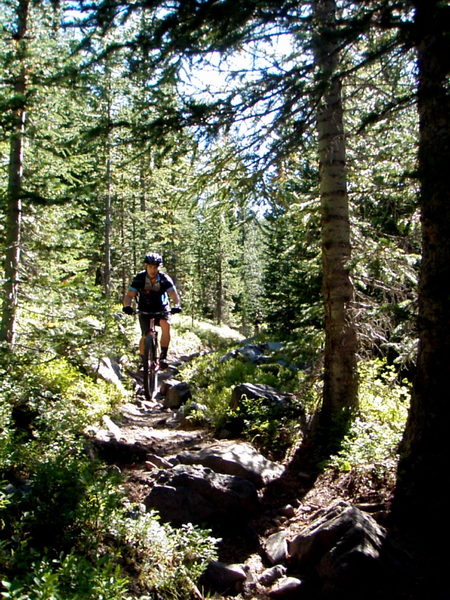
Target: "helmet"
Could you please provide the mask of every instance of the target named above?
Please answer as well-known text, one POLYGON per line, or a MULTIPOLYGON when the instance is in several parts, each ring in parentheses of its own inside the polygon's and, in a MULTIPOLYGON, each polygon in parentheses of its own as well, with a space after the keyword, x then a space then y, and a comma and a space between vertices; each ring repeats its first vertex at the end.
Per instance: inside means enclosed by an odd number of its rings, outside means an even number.
POLYGON ((145 256, 144 261, 145 264, 155 265, 160 266, 163 262, 162 258, 159 254, 155 253, 150 253, 145 256))

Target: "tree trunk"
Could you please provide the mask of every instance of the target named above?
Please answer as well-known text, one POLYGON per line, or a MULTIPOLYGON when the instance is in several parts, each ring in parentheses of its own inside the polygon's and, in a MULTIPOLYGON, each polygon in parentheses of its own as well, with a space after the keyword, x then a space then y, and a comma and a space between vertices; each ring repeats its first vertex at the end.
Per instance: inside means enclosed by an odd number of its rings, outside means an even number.
POLYGON ((25 112, 25 97, 27 81, 26 76, 26 67, 24 63, 24 49, 28 18, 29 0, 20 0, 17 11, 17 30, 14 38, 16 42, 16 55, 20 64, 20 69, 14 85, 14 95, 20 99, 20 107, 16 110, 14 123, 10 141, 10 151, 7 194, 6 233, 5 282, 3 288, 3 300, 2 321, 0 333, 0 340, 8 343, 11 348, 14 344, 15 339, 19 286, 19 273, 21 242, 23 162, 26 110, 25 112))
POLYGON ((353 288, 348 269, 351 253, 343 112, 340 81, 335 75, 338 58, 337 42, 333 35, 335 22, 335 0, 315 0, 315 15, 318 25, 318 33, 315 46, 315 56, 323 90, 318 109, 317 121, 322 229, 323 290, 325 313, 325 352, 323 402, 319 423, 327 430, 331 442, 330 426, 335 427, 336 443, 352 412, 357 407, 358 397, 356 362, 357 339, 352 316, 351 305, 353 298, 353 288))
POLYGON ((106 298, 109 298, 111 293, 111 239, 112 217, 112 187, 111 156, 111 150, 108 140, 107 145, 107 151, 108 153, 106 169, 106 183, 105 206, 105 224, 104 231, 105 237, 104 242, 105 242, 104 265, 104 291, 106 298))
POLYGON ((447 480, 448 466, 448 431, 450 420, 450 404, 448 398, 448 374, 450 359, 450 197, 448 181, 448 163, 450 151, 450 100, 447 80, 450 69, 450 44, 447 27, 449 15, 448 5, 437 0, 418 0, 413 3, 415 10, 415 40, 418 58, 419 164, 419 173, 421 184, 420 197, 423 247, 419 288, 419 316, 418 321, 419 347, 416 373, 409 416, 403 440, 393 512, 397 523, 405 536, 410 538, 414 549, 421 557, 421 567, 427 563, 435 569, 438 576, 444 577, 445 571, 437 572, 446 558, 436 544, 438 535, 444 543, 449 532, 447 480))

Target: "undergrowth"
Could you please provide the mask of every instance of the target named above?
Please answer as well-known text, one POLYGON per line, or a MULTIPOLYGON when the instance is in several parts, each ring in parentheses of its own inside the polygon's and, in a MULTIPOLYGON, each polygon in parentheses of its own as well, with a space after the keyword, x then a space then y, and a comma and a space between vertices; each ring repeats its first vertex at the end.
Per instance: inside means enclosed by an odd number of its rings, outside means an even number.
POLYGON ((343 471, 349 471, 353 469, 375 468, 381 471, 392 468, 398 459, 398 449, 405 426, 410 400, 410 385, 405 381, 399 381, 398 374, 394 367, 381 360, 373 360, 360 363, 359 370, 360 383, 359 392, 359 411, 342 443, 340 451, 331 458, 329 465, 343 471))
POLYGON ((0 502, 0 597, 21 600, 128 600, 156 597, 169 600, 190 597, 196 580, 209 561, 216 557, 216 543, 209 531, 190 527, 179 529, 160 523, 157 515, 130 504, 123 493, 121 474, 90 457, 89 442, 84 433, 87 427, 98 422, 102 415, 113 412, 121 397, 119 391, 112 385, 92 378, 65 358, 39 362, 26 355, 4 355, 0 363, 0 502))
POLYGON ((264 362, 256 363, 230 348, 228 353, 218 352, 198 358, 182 369, 182 377, 190 382, 193 392, 192 400, 186 409, 187 419, 194 423, 208 425, 221 437, 241 437, 251 442, 262 451, 275 458, 281 458, 301 436, 305 417, 317 403, 317 390, 312 368, 308 368, 302 363, 298 365, 292 361, 298 360, 299 352, 296 357, 292 346, 287 348, 275 344, 276 350, 266 352, 264 362), (268 401, 262 397, 255 399, 242 398, 236 407, 231 408, 231 400, 234 387, 245 382, 270 386, 287 397, 286 401, 268 401))

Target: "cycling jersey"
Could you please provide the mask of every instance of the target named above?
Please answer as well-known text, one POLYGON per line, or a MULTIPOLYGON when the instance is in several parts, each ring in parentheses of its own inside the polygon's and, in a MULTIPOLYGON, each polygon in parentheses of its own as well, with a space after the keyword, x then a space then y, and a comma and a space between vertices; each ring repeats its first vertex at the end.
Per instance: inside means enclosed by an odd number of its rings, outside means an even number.
POLYGON ((146 271, 142 271, 135 276, 131 283, 129 290, 137 293, 138 309, 148 312, 152 312, 169 311, 168 291, 175 288, 172 278, 165 273, 157 272, 156 283, 152 284, 146 271))

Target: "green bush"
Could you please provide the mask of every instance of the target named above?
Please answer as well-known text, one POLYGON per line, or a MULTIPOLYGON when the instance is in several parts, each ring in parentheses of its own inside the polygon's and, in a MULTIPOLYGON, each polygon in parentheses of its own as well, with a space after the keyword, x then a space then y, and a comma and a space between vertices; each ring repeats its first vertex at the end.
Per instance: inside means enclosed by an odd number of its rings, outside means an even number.
POLYGON ((381 469, 391 467, 398 458, 398 446, 404 430, 409 406, 410 394, 410 388, 408 383, 398 380, 398 375, 395 368, 380 360, 374 360, 361 363, 359 367, 360 383, 359 399, 360 403, 359 413, 353 422, 349 432, 343 441, 341 449, 331 460, 331 465, 341 470, 349 470, 370 465, 381 469))
POLYGON ((193 391, 193 401, 205 407, 203 411, 197 410, 189 413, 188 419, 196 423, 209 424, 217 433, 227 431, 229 435, 246 438, 261 449, 279 457, 283 455, 301 434, 301 417, 304 413, 304 408, 310 401, 308 373, 280 364, 276 356, 270 362, 258 364, 236 357, 222 361, 222 355, 215 353, 197 359, 184 368, 182 372, 183 378, 190 381, 193 391), (299 401, 288 403, 270 405, 262 400, 243 400, 235 411, 229 407, 233 388, 244 382, 268 385, 283 392, 298 394, 301 399, 302 409, 299 401))
POLYGON ((177 530, 159 523, 156 516, 143 513, 126 502, 122 478, 117 471, 89 459, 83 430, 112 409, 121 397, 111 385, 92 379, 71 364, 66 357, 44 362, 32 361, 29 356, 13 356, 0 362, 1 389, 0 401, 0 595, 5 598, 24 600, 133 600, 141 597, 142 592, 162 599, 187 598, 195 581, 210 559, 216 556, 216 544, 207 531, 191 528, 177 530))
POLYGON ((44 598, 50 600, 85 600, 137 598, 144 592, 155 594, 162 599, 185 598, 189 596, 197 580, 209 561, 216 558, 216 541, 208 532, 189 525, 178 530, 160 523, 156 514, 143 512, 140 507, 129 504, 125 499, 121 485, 121 476, 117 471, 103 468, 80 455, 68 457, 41 465, 34 476, 23 486, 19 487, 3 484, 0 489, 0 578, 3 583, 2 596, 8 598, 44 598))

